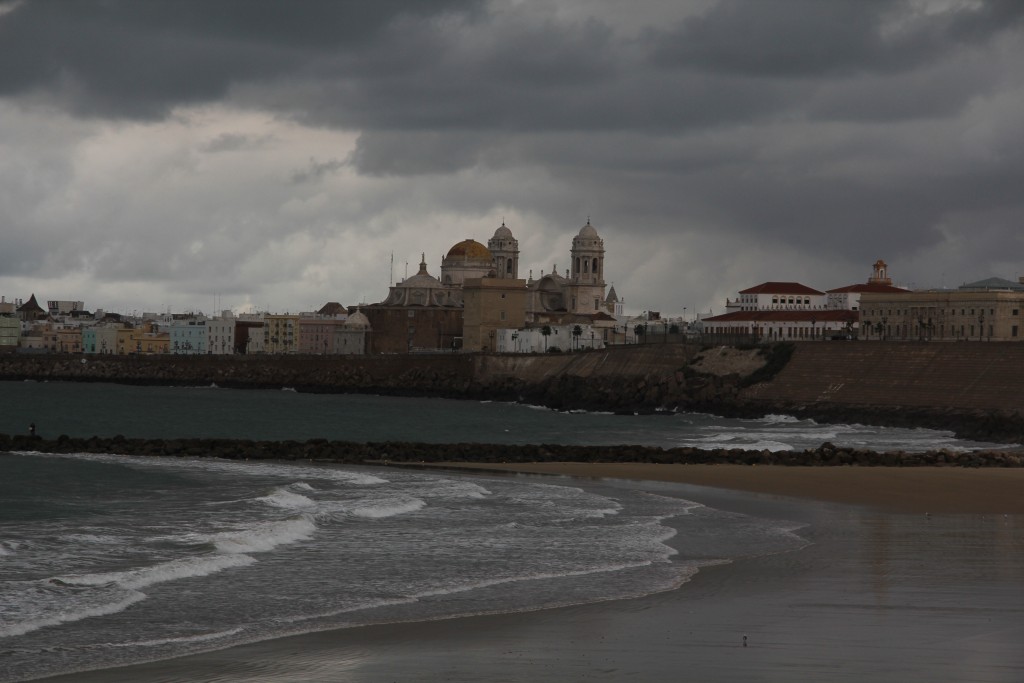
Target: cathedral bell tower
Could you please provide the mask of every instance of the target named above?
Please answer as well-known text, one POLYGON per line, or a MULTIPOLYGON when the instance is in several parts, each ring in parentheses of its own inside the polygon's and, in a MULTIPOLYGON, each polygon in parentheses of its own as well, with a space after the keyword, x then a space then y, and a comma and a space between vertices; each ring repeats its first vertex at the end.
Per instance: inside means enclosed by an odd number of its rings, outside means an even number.
POLYGON ((581 228, 578 234, 572 241, 570 275, 567 290, 566 305, 568 312, 592 315, 604 311, 605 292, 604 269, 604 243, 588 219, 587 224, 581 228))
POLYGON ((513 234, 503 221, 502 225, 497 229, 493 236, 488 242, 487 246, 494 258, 495 274, 498 279, 518 279, 518 270, 519 252, 518 241, 514 238, 513 234))

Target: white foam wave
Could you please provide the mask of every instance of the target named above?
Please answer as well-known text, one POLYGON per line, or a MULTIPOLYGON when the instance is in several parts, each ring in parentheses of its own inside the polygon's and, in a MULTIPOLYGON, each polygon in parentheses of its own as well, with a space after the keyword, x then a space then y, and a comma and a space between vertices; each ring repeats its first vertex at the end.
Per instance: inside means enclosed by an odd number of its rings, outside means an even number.
POLYGON ((219 632, 202 634, 190 636, 175 637, 140 641, 135 641, 119 643, 109 643, 108 646, 124 648, 129 647, 148 647, 172 644, 183 644, 205 642, 217 640, 235 635, 245 630, 243 626, 219 632))
POLYGON ((73 587, 103 586, 113 584, 126 589, 137 590, 155 584, 179 579, 205 576, 231 568, 253 564, 256 560, 244 554, 220 554, 204 556, 176 559, 149 567, 138 568, 119 572, 61 576, 55 579, 61 583, 73 587))
POLYGON ((305 515, 292 519, 260 523, 244 529, 217 533, 207 536, 206 540, 211 543, 222 553, 235 554, 270 551, 278 546, 310 539, 317 529, 316 524, 305 515))
POLYGON ((801 419, 794 416, 781 414, 769 414, 753 421, 771 424, 784 423, 797 423, 802 421, 801 419))
POLYGON ((426 503, 421 498, 397 501, 385 501, 358 505, 349 509, 349 513, 354 516, 365 518, 377 519, 415 512, 425 507, 426 503))
POLYGON ((795 450, 792 445, 777 441, 769 440, 760 440, 742 447, 747 450, 756 450, 760 451, 767 450, 773 452, 786 451, 795 450))
POLYGON ((654 563, 649 560, 635 562, 614 563, 597 567, 559 572, 544 572, 526 575, 513 576, 482 580, 451 586, 438 588, 420 592, 412 596, 418 599, 453 594, 510 583, 558 579, 604 573, 609 573, 650 566, 654 563))
POLYGON ((255 500, 273 507, 298 510, 312 508, 316 506, 315 502, 309 498, 300 494, 294 493, 286 488, 278 488, 267 496, 260 497, 255 500))
POLYGON ((74 607, 55 610, 50 615, 9 625, 0 625, 0 638, 23 635, 40 629, 65 623, 78 621, 89 618, 113 614, 123 611, 132 605, 146 598, 145 594, 137 591, 130 591, 122 594, 122 599, 101 604, 76 608, 74 607))
POLYGON ((297 490, 307 491, 311 491, 316 490, 312 486, 305 482, 297 482, 290 485, 290 488, 297 490))

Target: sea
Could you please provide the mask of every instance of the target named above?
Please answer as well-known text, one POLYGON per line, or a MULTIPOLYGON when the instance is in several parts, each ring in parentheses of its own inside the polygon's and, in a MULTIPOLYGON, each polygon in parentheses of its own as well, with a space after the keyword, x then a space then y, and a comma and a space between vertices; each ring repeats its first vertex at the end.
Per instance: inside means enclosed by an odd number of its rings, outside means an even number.
MULTIPOLYGON (((646 487, 620 482, 320 464, 20 452, 0 454, 0 681, 14 681, 169 658, 296 634, 398 622, 421 622, 467 615, 519 612, 635 597, 680 588, 704 567, 747 557, 797 551, 808 544, 798 523, 719 510, 681 498, 669 487, 646 487)), ((815 446, 824 441, 879 450, 976 449, 994 445, 963 441, 946 432, 822 424, 781 416, 745 421, 697 414, 633 415, 563 413, 514 404, 358 395, 312 395, 299 392, 21 382, 0 382, 0 433, 25 433, 32 422, 42 436, 201 437, 386 441, 681 445, 787 449, 815 446)))

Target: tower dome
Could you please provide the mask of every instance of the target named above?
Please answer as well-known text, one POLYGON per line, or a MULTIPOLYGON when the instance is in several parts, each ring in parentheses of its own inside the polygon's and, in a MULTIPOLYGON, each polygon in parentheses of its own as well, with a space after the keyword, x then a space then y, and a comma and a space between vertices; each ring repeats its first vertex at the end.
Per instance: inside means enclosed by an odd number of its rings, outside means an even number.
POLYGON ((580 230, 578 234, 579 238, 593 239, 597 239, 599 236, 595 228, 591 225, 589 217, 587 223, 580 230))
POLYGON ((441 282, 446 286, 461 285, 468 278, 495 277, 494 257, 491 251, 481 243, 471 239, 466 239, 454 245, 442 260, 441 271, 441 282))

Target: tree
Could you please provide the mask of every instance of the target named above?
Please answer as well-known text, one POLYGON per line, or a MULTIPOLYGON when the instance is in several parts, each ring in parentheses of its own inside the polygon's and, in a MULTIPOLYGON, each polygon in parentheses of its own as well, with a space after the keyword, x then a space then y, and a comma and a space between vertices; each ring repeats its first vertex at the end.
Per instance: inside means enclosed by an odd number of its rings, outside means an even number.
POLYGON ((680 329, 678 325, 674 323, 669 326, 669 333, 675 335, 679 333, 680 329))
POLYGON ((544 325, 541 329, 541 333, 544 338, 545 351, 547 351, 548 338, 552 333, 552 328, 548 325, 544 325))
POLYGON ((583 332, 581 325, 575 325, 572 330, 572 334, 574 338, 574 347, 578 349, 579 347, 579 338, 583 332))
POLYGON ((646 330, 644 324, 639 324, 635 327, 634 331, 636 339, 639 340, 644 336, 646 330))

